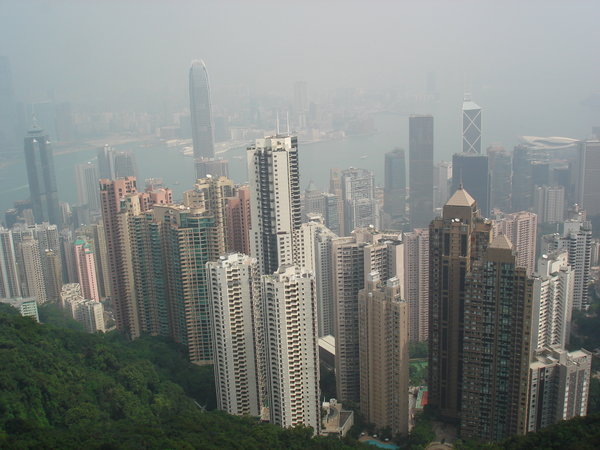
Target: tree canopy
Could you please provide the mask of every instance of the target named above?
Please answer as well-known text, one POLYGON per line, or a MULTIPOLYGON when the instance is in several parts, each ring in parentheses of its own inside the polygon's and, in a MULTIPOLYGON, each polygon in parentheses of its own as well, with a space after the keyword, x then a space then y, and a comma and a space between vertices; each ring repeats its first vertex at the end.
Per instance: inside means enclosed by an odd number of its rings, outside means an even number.
POLYGON ((328 438, 312 438, 312 429, 303 427, 284 429, 271 425, 259 423, 256 418, 231 416, 219 411, 211 411, 216 405, 212 367, 192 365, 186 361, 184 348, 154 337, 144 337, 132 342, 125 341, 118 333, 88 334, 80 331, 39 324, 28 318, 22 318, 12 307, 0 307, 0 448, 186 448, 242 448, 246 449, 281 448, 348 448, 354 444, 328 438))

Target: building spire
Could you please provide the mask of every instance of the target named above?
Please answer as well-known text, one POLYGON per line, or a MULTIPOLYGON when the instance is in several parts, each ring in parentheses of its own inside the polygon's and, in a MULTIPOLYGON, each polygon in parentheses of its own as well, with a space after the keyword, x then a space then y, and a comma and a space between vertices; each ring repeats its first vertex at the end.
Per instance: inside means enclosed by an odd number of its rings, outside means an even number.
POLYGON ((35 112, 33 112, 31 122, 31 126, 29 132, 32 133, 38 133, 42 131, 43 131, 38 122, 35 112))

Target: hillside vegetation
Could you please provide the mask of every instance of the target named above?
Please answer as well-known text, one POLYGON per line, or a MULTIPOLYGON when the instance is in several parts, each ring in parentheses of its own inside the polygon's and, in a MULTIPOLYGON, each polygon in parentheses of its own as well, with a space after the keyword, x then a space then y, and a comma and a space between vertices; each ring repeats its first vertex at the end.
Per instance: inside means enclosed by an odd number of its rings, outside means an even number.
POLYGON ((300 427, 286 430, 267 424, 260 424, 253 418, 231 416, 219 411, 204 412, 215 407, 212 367, 199 367, 188 363, 181 347, 159 339, 147 337, 128 343, 116 333, 92 335, 75 330, 37 324, 30 319, 21 317, 10 307, 0 304, 0 448, 104 448, 187 448, 242 448, 246 449, 283 448, 348 448, 352 443, 346 444, 336 439, 312 438, 312 429, 300 427))

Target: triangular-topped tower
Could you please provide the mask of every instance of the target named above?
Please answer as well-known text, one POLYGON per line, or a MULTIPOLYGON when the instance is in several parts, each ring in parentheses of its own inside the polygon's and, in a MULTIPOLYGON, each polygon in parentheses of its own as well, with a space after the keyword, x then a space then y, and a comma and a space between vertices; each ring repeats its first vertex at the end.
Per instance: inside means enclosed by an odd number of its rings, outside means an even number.
POLYGON ((492 231, 491 223, 480 216, 476 200, 461 186, 454 193, 443 208, 443 216, 433 220, 430 226, 429 245, 430 276, 429 281, 429 356, 429 404, 439 410, 443 419, 450 421, 459 421, 461 411, 463 350, 465 279, 474 262, 483 257, 490 243, 492 231))

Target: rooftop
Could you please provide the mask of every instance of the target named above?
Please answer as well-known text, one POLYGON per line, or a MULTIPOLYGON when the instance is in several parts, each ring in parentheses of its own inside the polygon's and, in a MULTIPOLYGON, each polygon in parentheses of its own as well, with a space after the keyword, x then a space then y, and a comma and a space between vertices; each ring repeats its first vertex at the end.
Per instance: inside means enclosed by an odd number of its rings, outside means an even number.
POLYGON ((494 238, 489 247, 492 248, 505 249, 512 250, 513 246, 511 242, 506 235, 502 234, 500 234, 494 238))
POLYGON ((446 206, 466 206, 470 207, 474 205, 475 201, 473 197, 461 186, 451 197, 446 204, 446 206))

